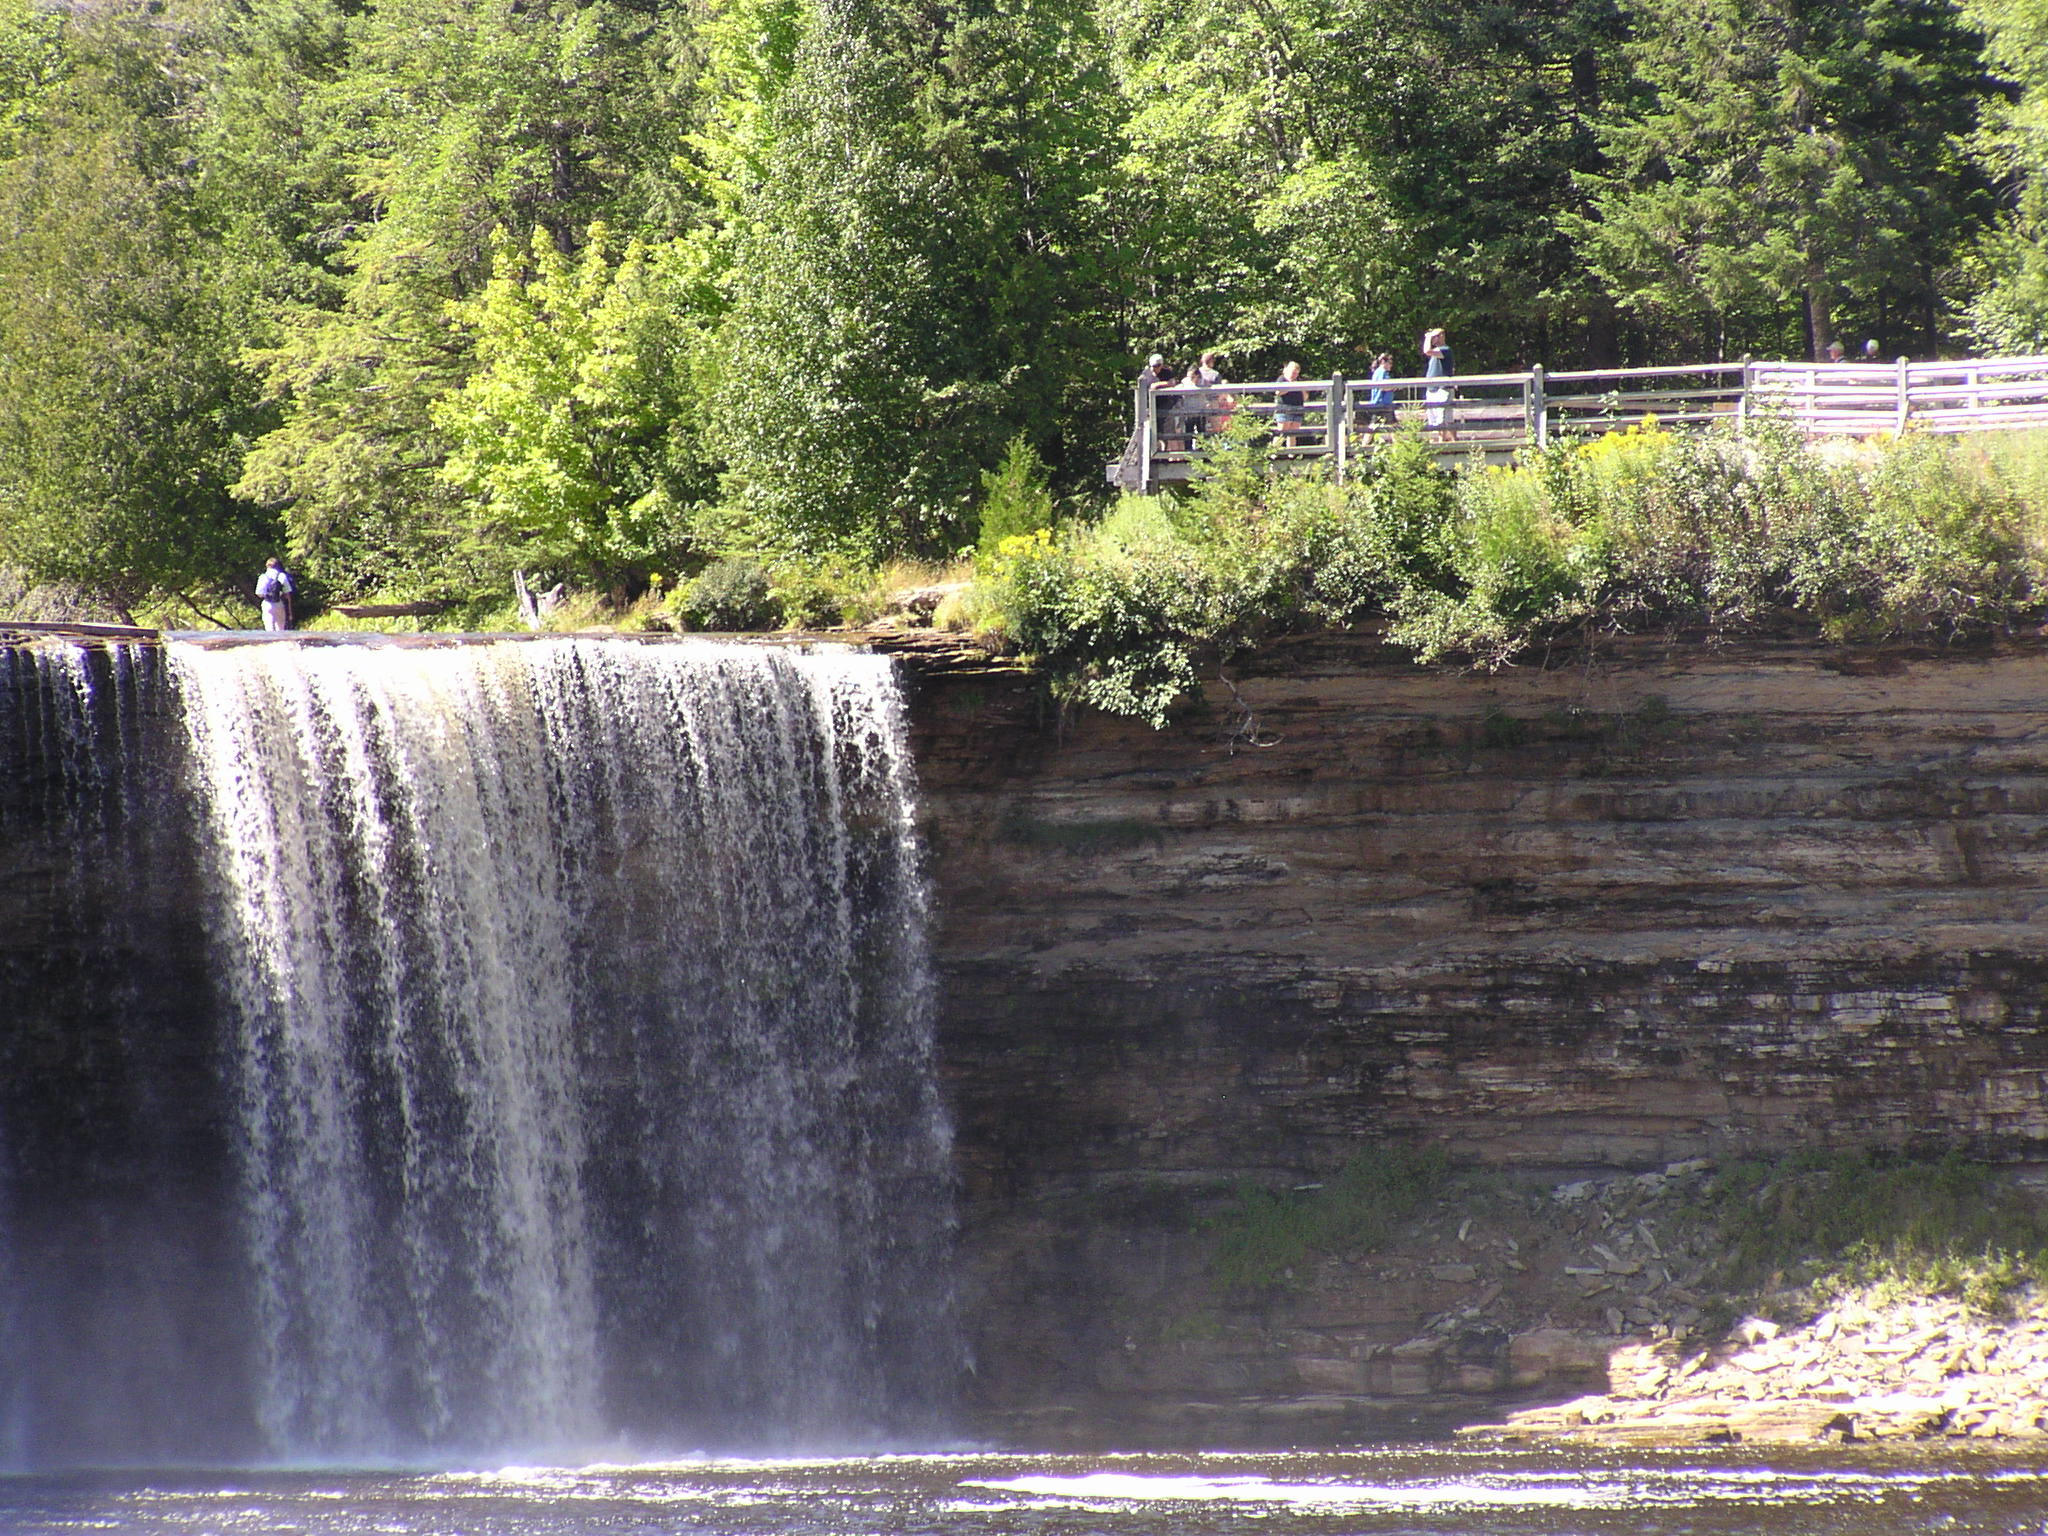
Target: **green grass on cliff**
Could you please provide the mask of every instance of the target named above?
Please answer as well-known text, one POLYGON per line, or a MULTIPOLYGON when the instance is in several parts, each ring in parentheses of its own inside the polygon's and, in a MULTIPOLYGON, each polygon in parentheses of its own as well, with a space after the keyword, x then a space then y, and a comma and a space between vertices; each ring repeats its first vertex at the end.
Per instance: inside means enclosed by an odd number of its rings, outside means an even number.
POLYGON ((1364 1253, 1388 1239, 1399 1225, 1445 1191, 1455 1175, 1443 1151, 1385 1146, 1360 1154, 1319 1187, 1276 1192, 1248 1185, 1239 1189, 1229 1207, 1209 1223, 1216 1236, 1212 1269, 1218 1281, 1230 1287, 1265 1287, 1285 1282, 1296 1268, 1322 1255, 1364 1253))
POLYGON ((1753 1162, 1728 1165, 1707 1185, 1699 1215, 1717 1234, 1723 1255, 1716 1277, 1729 1292, 1777 1289, 1789 1284, 1812 1285, 1825 1292, 1853 1285, 1888 1284, 1913 1292, 1954 1295, 1979 1308, 1994 1307, 2005 1293, 2024 1284, 2048 1282, 2048 1201, 1985 1165, 1954 1156, 1923 1160, 1813 1152, 1769 1163, 1753 1162))

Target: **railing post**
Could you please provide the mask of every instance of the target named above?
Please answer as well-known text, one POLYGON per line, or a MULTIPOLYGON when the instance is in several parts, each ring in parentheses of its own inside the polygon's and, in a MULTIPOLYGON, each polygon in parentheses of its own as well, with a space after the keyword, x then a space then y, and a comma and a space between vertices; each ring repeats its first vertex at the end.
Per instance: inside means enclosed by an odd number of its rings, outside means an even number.
POLYGON ((1896 358, 1896 376, 1897 382, 1895 435, 1902 436, 1907 429, 1911 409, 1908 359, 1904 355, 1896 358))
POLYGON ((1746 435, 1749 416, 1749 405, 1753 379, 1753 358, 1745 353, 1741 360, 1741 369, 1736 406, 1736 424, 1738 436, 1746 435))
POLYGON ((1331 377, 1326 405, 1327 440, 1334 465, 1335 480, 1340 485, 1345 481, 1348 465, 1348 431, 1350 411, 1347 395, 1348 384, 1342 375, 1331 377))
POLYGON ((1524 386, 1525 436, 1532 445, 1541 451, 1547 444, 1547 400, 1545 390, 1545 370, 1541 364, 1532 366, 1524 386))
POLYGON ((1139 441, 1140 463, 1139 494, 1151 494, 1158 440, 1156 400, 1149 368, 1140 378, 1136 387, 1136 429, 1139 441))

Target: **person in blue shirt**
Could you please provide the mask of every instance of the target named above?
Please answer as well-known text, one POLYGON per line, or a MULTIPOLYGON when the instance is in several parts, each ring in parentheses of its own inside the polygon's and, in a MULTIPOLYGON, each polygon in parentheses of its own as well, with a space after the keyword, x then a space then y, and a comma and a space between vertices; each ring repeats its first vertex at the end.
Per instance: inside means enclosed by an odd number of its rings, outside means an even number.
POLYGON ((1373 358, 1369 377, 1374 387, 1368 392, 1363 410, 1364 425, 1373 430, 1392 428, 1396 423, 1396 410, 1391 390, 1385 383, 1391 376, 1391 355, 1382 351, 1373 358))
POLYGON ((278 558, 273 556, 267 560, 265 569, 257 579, 256 592, 261 608, 265 631, 282 631, 290 629, 292 621, 291 606, 294 584, 278 558))

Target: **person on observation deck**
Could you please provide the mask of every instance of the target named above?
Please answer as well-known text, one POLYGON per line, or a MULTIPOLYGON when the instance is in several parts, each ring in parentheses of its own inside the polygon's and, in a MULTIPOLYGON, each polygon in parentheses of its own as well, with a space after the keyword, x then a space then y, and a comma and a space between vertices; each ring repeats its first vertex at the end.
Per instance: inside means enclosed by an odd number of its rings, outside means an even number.
POLYGON ((265 569, 258 577, 255 590, 260 603, 264 629, 268 631, 285 631, 291 628, 292 621, 291 604, 295 585, 278 558, 274 556, 267 560, 265 569))
MULTIPOLYGON (((1432 385, 1425 389, 1425 420, 1436 441, 1455 440, 1451 385, 1432 385)), ((1420 352, 1425 361, 1425 377, 1433 380, 1450 378, 1454 373, 1454 355, 1444 328, 1438 327, 1426 331, 1421 339, 1420 352)))
MULTIPOLYGON (((1222 432, 1228 425, 1234 406, 1229 396, 1212 396, 1189 401, 1189 423, 1202 433, 1213 434, 1222 432)), ((1197 364, 1190 369, 1182 384, 1185 388, 1218 389, 1225 381, 1219 367, 1220 355, 1212 351, 1201 354, 1197 364)))
MULTIPOLYGON (((1153 405, 1159 438, 1158 450, 1170 453, 1184 450, 1188 445, 1186 440, 1188 433, 1178 401, 1170 397, 1153 405)), ((1179 381, 1163 355, 1155 352, 1148 357, 1139 375, 1139 381, 1155 391, 1174 387, 1179 381)))
POLYGON ((1363 425, 1372 430, 1390 429, 1396 425, 1397 416, 1391 388, 1385 382, 1391 378, 1391 354, 1382 351, 1371 360, 1370 381, 1373 387, 1368 392, 1361 414, 1363 425))
MULTIPOLYGON (((1293 447, 1302 443, 1304 417, 1307 395, 1305 390, 1297 388, 1279 390, 1275 396, 1274 425, 1281 447, 1293 447)), ((1301 367, 1298 361, 1290 360, 1283 365, 1279 382, 1288 385, 1298 385, 1301 377, 1301 367)))

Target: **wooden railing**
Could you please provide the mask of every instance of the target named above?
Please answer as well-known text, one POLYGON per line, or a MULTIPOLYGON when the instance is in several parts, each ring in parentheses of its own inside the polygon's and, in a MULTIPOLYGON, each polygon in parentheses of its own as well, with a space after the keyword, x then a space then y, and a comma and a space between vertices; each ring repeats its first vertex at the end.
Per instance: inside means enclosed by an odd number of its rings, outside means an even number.
POLYGON ((1478 374, 1445 379, 1328 380, 1231 384, 1209 389, 1136 387, 1133 432, 1119 461, 1107 467, 1109 482, 1139 491, 1191 476, 1214 436, 1233 419, 1251 414, 1266 428, 1271 456, 1285 466, 1330 461, 1340 479, 1358 455, 1372 451, 1402 424, 1420 426, 1443 459, 1500 462, 1560 438, 1596 436, 1654 417, 1666 429, 1747 428, 1771 419, 1812 437, 1863 437, 1908 429, 1950 433, 2048 426, 2048 356, 1939 363, 1817 364, 1751 361, 1612 370, 1478 374))

